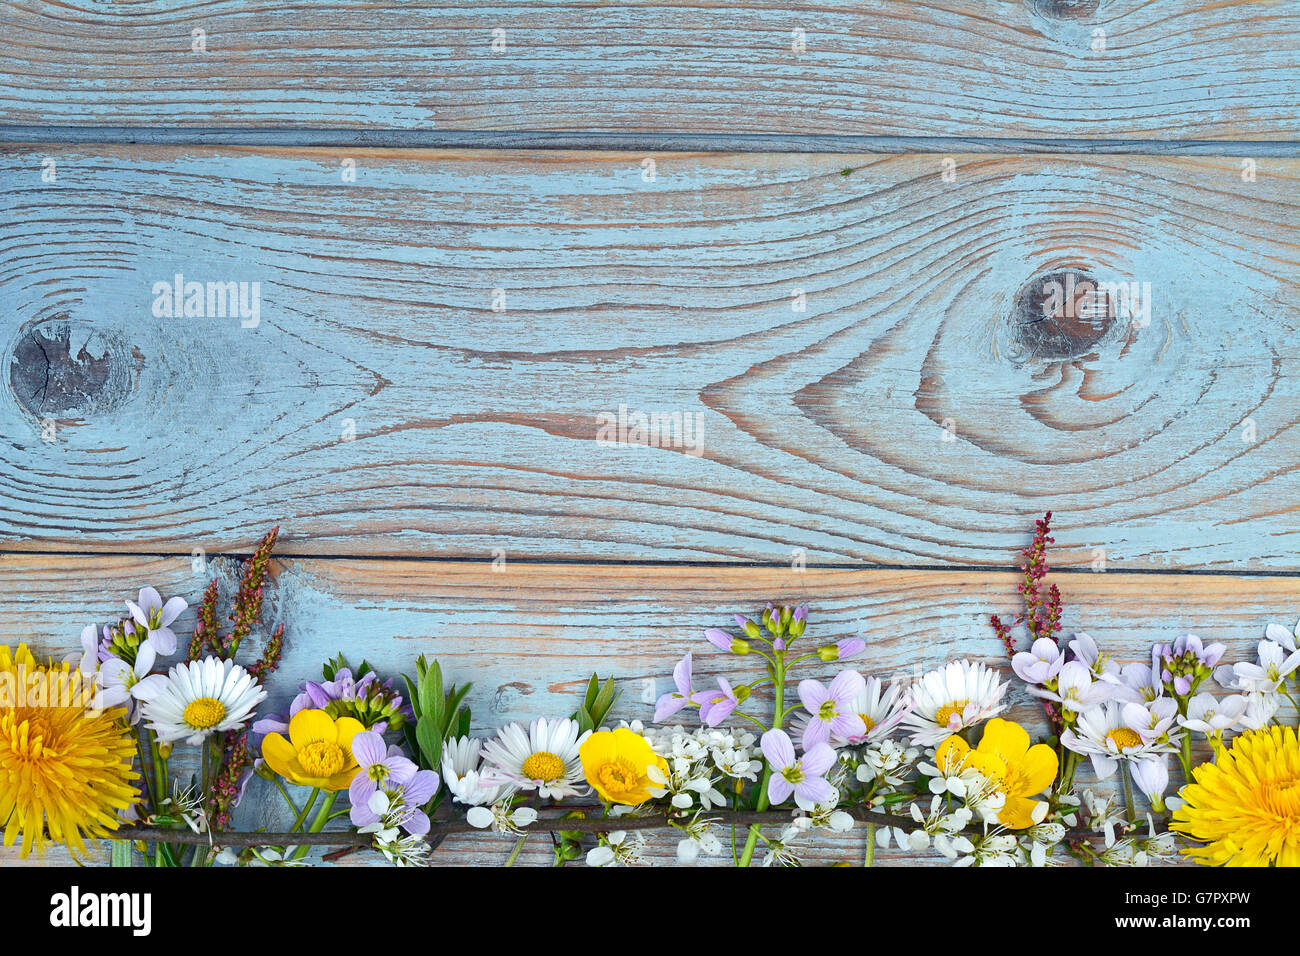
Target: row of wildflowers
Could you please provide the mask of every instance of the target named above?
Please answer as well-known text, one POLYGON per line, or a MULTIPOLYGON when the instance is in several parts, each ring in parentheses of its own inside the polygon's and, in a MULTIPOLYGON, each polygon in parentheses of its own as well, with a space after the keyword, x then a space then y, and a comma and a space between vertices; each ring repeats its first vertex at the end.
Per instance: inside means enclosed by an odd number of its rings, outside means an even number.
POLYGON ((952 660, 912 681, 887 682, 846 665, 869 650, 862 638, 820 644, 811 638, 808 606, 771 606, 704 633, 706 657, 683 656, 649 719, 611 720, 620 693, 614 681, 591 678, 573 713, 473 735, 468 683, 448 684, 438 661, 417 660, 411 673, 387 680, 365 661, 327 660, 319 680, 304 680, 284 712, 261 712, 283 649, 283 629, 260 624, 274 529, 242 568, 223 631, 216 582, 203 593, 192 638, 182 651, 174 627, 188 603, 145 587, 118 622, 82 633, 82 654, 62 664, 39 664, 26 648, 0 647, 0 776, 0 814, 7 846, 20 842, 22 855, 53 841, 84 855, 87 838, 116 838, 114 860, 125 861, 132 847, 158 866, 301 865, 315 858, 304 834, 337 833, 399 865, 429 864, 446 833, 463 825, 513 837, 512 863, 532 831, 543 830, 555 864, 624 865, 643 859, 647 818, 675 831, 678 862, 712 860, 741 866, 798 864, 817 833, 865 832, 859 862, 871 866, 880 848, 932 854, 960 866, 1048 865, 1073 859, 1096 865, 1146 865, 1183 853, 1203 863, 1300 864, 1300 751, 1294 725, 1300 680, 1300 629, 1269 624, 1253 661, 1226 663, 1224 646, 1184 634, 1137 662, 1115 662, 1087 633, 1062 634, 1062 594, 1047 586, 1050 512, 1024 552, 1023 611, 1013 621, 990 620, 1007 651, 1010 676, 982 661, 952 660), (238 833, 236 810, 251 785, 267 788, 284 805, 280 830, 238 833), (1007 716, 1013 676, 1044 708, 1047 730, 1038 734, 1007 716), (243 664, 235 657, 257 634, 260 650, 243 664), (754 664, 743 682, 726 655, 754 664), (730 677, 706 674, 725 660, 730 677), (1085 760, 1094 783, 1079 786, 1085 760), (185 784, 176 767, 196 767, 185 784))

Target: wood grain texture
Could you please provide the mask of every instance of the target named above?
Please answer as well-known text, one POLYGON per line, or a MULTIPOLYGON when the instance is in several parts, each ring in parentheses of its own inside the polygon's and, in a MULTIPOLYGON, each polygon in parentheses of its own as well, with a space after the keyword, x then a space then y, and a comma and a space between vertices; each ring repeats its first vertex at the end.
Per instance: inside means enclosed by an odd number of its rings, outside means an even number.
POLYGON ((292 150, 20 146, 0 159, 0 547, 12 550, 207 552, 247 548, 271 523, 285 524, 282 552, 294 553, 601 560, 740 561, 1008 567, 1033 517, 1055 508, 1062 562, 1083 566, 1103 556, 1111 569, 1300 570, 1300 395, 1298 162, 1260 159, 1252 178, 1232 159, 1111 157, 927 157, 292 150), (1149 284, 1149 316, 1043 314, 1044 281, 1071 275, 1149 284), (257 328, 232 317, 156 317, 152 307, 177 273, 188 281, 261 283, 257 328), (620 410, 685 416, 665 447, 601 442, 600 420, 620 410), (356 183, 343 182, 344 160, 355 161, 356 183))
POLYGON ((813 5, 777 0, 689 0, 609 3, 461 2, 121 2, 94 0, 76 5, 19 0, 0 8, 0 122, 13 124, 615 131, 1200 139, 1296 139, 1300 129, 1300 13, 1286 0, 935 0, 829 0, 813 5), (204 52, 193 50, 195 30, 203 30, 204 52))
MULTIPOLYGON (((400 560, 293 559, 276 563, 276 588, 268 593, 268 621, 286 619, 286 658, 271 687, 267 710, 287 706, 298 680, 316 677, 321 661, 342 649, 353 662, 365 657, 387 675, 408 669, 418 654, 437 656, 450 680, 475 682, 469 697, 476 732, 488 732, 509 721, 568 714, 591 671, 618 677, 624 689, 615 717, 649 719, 653 697, 669 687, 671 664, 692 650, 700 679, 755 677, 744 659, 715 652, 702 638, 703 627, 726 625, 735 610, 750 612, 768 600, 811 602, 811 633, 818 642, 862 635, 870 649, 854 666, 885 679, 908 679, 951 658, 966 656, 1006 667, 1002 648, 987 624, 987 614, 1015 612, 1017 575, 1001 572, 763 570, 749 568, 597 567, 467 564, 400 560)), ((1194 589, 1178 576, 1098 573, 1057 576, 1066 600, 1065 630, 1087 629, 1119 661, 1145 659, 1150 645, 1188 631, 1230 644, 1229 659, 1248 659, 1269 620, 1293 625, 1300 612, 1300 580, 1290 577, 1197 576, 1194 589)), ((197 601, 207 576, 194 574, 189 559, 124 556, 79 557, 0 554, 0 634, 58 658, 73 647, 83 624, 113 618, 144 582, 197 601)), ((513 844, 487 836, 450 839, 438 855, 441 863, 501 864, 513 844)), ((861 859, 862 832, 838 840, 820 836, 813 844, 812 862, 861 859)), ((1040 708, 1013 684, 1014 716, 1039 731, 1046 729, 1040 708)), ((274 804, 247 807, 248 823, 275 824, 274 804)), ((652 860, 669 861, 675 843, 660 834, 650 844, 652 860)), ((547 839, 540 836, 523 860, 544 863, 547 839)), ((830 676, 837 667, 820 664, 803 676, 830 676)), ((177 625, 183 635, 192 628, 192 611, 177 625)))

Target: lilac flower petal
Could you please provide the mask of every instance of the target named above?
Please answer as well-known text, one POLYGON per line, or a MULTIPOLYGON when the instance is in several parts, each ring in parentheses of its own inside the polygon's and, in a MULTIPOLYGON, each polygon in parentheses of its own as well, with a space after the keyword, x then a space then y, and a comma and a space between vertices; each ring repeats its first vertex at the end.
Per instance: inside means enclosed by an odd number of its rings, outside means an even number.
POLYGON ((396 786, 406 786, 418 774, 419 766, 403 755, 388 755, 385 761, 389 768, 389 784, 396 786))
POLYGON ((685 707, 690 698, 677 693, 667 693, 658 698, 653 718, 653 722, 660 723, 677 713, 685 707))
POLYGON ((769 778, 768 785, 768 795, 770 803, 774 806, 782 805, 794 793, 794 787, 780 775, 776 774, 769 778))
POLYGON ((356 734, 353 738, 351 747, 353 755, 362 768, 384 761, 387 753, 387 749, 381 736, 371 731, 364 731, 356 734))
POLYGON ((177 643, 176 634, 168 627, 162 627, 155 630, 149 630, 148 641, 160 656, 169 656, 176 651, 177 643))
POLYGON ((355 775, 349 785, 349 799, 353 808, 368 806, 370 799, 376 791, 376 783, 362 772, 355 775))
POLYGON ((858 737, 866 734, 867 730, 865 723, 860 715, 853 713, 838 714, 831 720, 829 728, 831 733, 840 737, 858 737))
POLYGON ((402 824, 402 828, 408 833, 412 835, 422 836, 428 833, 430 829, 430 822, 426 814, 422 811, 418 810, 414 810, 402 824))
POLYGON ((765 757, 775 772, 785 768, 795 763, 795 753, 793 744, 788 736, 783 730, 774 729, 763 733, 761 740, 761 749, 765 757))
POLYGON ((692 675, 692 661, 691 654, 687 653, 678 664, 674 667, 673 674, 675 684, 679 692, 684 695, 689 695, 691 691, 692 675))
POLYGON ((707 640, 714 646, 723 651, 729 651, 733 640, 732 635, 725 631, 717 628, 707 628, 704 633, 707 640))
POLYGON ((830 695, 825 687, 818 681, 811 679, 805 679, 798 685, 798 694, 802 704, 809 713, 816 715, 822 704, 828 700, 830 695))
POLYGON ((188 607, 188 603, 182 598, 178 596, 170 599, 162 606, 160 613, 160 625, 165 626, 172 624, 188 607))
POLYGON ((833 789, 830 783, 823 777, 818 776, 809 778, 796 785, 794 789, 796 797, 811 804, 818 804, 828 801, 833 794, 833 789))
POLYGON ((827 744, 821 743, 806 751, 802 759, 801 765, 806 776, 822 776, 834 765, 836 758, 835 751, 827 744))
POLYGON ((829 695, 839 701, 844 702, 849 702, 859 693, 865 690, 865 680, 857 670, 843 670, 832 680, 829 689, 829 695))
POLYGON ((819 744, 828 744, 830 737, 830 725, 821 719, 813 718, 806 724, 802 738, 802 748, 806 751, 819 744))
POLYGON ((416 807, 424 806, 430 800, 437 791, 440 784, 440 778, 437 772, 429 770, 419 770, 404 787, 405 798, 408 805, 416 807))

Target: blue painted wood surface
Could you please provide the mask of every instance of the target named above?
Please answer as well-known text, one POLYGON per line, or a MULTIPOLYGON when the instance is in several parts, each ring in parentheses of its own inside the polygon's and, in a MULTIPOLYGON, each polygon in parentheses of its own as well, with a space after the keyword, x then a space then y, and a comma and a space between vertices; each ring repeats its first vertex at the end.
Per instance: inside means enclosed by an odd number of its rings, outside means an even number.
POLYGON ((690 2, 377 2, 121 2, 94 0, 75 6, 25 0, 0 7, 0 123, 211 127, 239 126, 421 129, 800 133, 1248 140, 1300 138, 1298 102, 1300 12, 1290 0, 1104 0, 940 0, 828 0, 812 5, 769 0, 690 2))
POLYGON ((1069 515, 1058 540, 1071 562, 1129 568, 1297 570, 1300 377, 1297 163, 1262 159, 1252 182, 1236 160, 1046 157, 924 157, 385 152, 137 147, 19 147, 3 159, 3 361, 0 540, 10 549, 180 552, 238 547, 272 523, 286 522, 285 552, 543 558, 1008 566, 1033 518, 1050 507, 1069 515), (1139 284, 1147 315, 1040 322, 1044 283, 1066 273, 1139 284), (170 290, 181 282, 258 285, 258 313, 185 315, 170 290), (607 441, 600 422, 640 414, 678 415, 658 447, 607 441))

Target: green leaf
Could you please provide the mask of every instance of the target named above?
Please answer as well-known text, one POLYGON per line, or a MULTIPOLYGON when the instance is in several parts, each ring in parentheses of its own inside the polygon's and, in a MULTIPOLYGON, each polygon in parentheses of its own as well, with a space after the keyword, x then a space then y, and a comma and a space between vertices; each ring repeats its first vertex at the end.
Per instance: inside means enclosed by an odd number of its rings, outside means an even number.
POLYGON ((416 729, 416 735, 420 750, 424 757, 426 769, 436 769, 440 767, 442 744, 442 737, 435 722, 427 717, 419 719, 416 729))
POLYGON ((442 712, 445 700, 441 670, 435 659, 428 667, 421 682, 419 690, 419 698, 422 717, 430 717, 442 728, 442 712))
POLYGON ((422 715, 422 709, 419 702, 419 692, 417 683, 413 681, 408 675, 403 674, 402 678, 405 684, 407 690, 406 699, 409 703, 417 719, 422 715))

